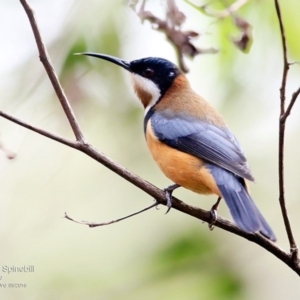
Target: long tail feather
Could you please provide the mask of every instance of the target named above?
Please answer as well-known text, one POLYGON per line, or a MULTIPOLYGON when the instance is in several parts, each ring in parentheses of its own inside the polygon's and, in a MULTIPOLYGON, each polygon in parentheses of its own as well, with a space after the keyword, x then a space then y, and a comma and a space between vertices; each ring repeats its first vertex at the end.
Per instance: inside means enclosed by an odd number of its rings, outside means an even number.
POLYGON ((272 241, 276 241, 276 237, 267 222, 258 209, 255 204, 248 192, 243 179, 237 176, 232 173, 217 166, 209 165, 209 168, 226 203, 234 220, 238 227, 248 232, 259 232, 272 241))

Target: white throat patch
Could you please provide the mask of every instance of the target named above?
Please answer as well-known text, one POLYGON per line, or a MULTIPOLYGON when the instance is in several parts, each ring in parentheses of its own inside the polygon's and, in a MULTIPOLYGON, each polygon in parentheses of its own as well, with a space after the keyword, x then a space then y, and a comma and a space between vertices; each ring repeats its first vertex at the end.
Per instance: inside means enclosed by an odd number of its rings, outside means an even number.
POLYGON ((131 73, 131 77, 133 82, 134 89, 141 101, 145 108, 145 114, 147 113, 150 108, 156 104, 161 95, 159 88, 157 87, 155 83, 148 79, 136 74, 131 73))

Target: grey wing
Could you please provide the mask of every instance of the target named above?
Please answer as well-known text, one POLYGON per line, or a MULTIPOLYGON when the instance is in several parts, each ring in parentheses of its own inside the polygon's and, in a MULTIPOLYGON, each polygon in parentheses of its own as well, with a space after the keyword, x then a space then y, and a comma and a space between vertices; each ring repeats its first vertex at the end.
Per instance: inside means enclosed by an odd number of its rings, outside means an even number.
POLYGON ((247 162, 240 145, 235 137, 227 127, 219 127, 213 124, 182 115, 173 118, 169 118, 160 113, 156 112, 151 118, 152 129, 159 140, 168 145, 183 152, 188 153, 209 162, 219 166, 241 177, 254 181, 247 162))

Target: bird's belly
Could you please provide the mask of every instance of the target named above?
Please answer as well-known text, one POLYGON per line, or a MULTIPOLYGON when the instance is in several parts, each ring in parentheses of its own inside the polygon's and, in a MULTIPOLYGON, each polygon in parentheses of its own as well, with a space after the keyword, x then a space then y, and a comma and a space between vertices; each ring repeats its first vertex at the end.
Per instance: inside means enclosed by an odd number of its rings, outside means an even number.
POLYGON ((185 188, 201 194, 216 194, 221 197, 221 194, 217 186, 213 177, 201 159, 186 153, 182 152, 170 147, 156 139, 149 136, 147 139, 147 144, 154 159, 164 174, 174 182, 185 188))

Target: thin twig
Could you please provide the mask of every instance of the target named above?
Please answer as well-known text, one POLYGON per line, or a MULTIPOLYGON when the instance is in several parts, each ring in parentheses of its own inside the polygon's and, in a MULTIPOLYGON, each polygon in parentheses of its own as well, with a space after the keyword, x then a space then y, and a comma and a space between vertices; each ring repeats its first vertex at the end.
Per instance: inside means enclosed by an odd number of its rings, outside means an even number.
POLYGON ((26 0, 20 0, 21 3, 27 15, 34 35, 38 50, 40 59, 43 64, 46 71, 54 89, 63 109, 72 129, 77 141, 84 143, 84 137, 74 113, 64 92, 61 86, 48 53, 41 35, 35 18, 33 9, 29 5, 26 0))
POLYGON ((89 226, 91 228, 108 225, 110 225, 126 219, 144 212, 152 208, 157 206, 159 203, 157 202, 143 209, 131 214, 121 218, 114 220, 110 220, 112 221, 97 223, 99 222, 82 221, 78 221, 70 217, 69 217, 67 213, 65 213, 64 217, 67 219, 76 223, 89 226))
POLYGON ((285 133, 285 128, 287 116, 289 115, 298 95, 299 95, 300 91, 295 93, 294 94, 292 100, 289 105, 286 113, 285 111, 286 89, 287 77, 290 65, 288 61, 287 54, 287 48, 285 32, 280 8, 278 0, 275 0, 275 6, 280 28, 281 38, 282 42, 283 56, 283 69, 282 80, 280 90, 280 106, 279 129, 279 152, 278 150, 279 160, 278 164, 279 172, 279 200, 283 218, 290 246, 290 253, 293 259, 296 263, 298 260, 298 250, 297 245, 295 241, 290 223, 286 206, 285 196, 284 173, 284 155, 285 133))

